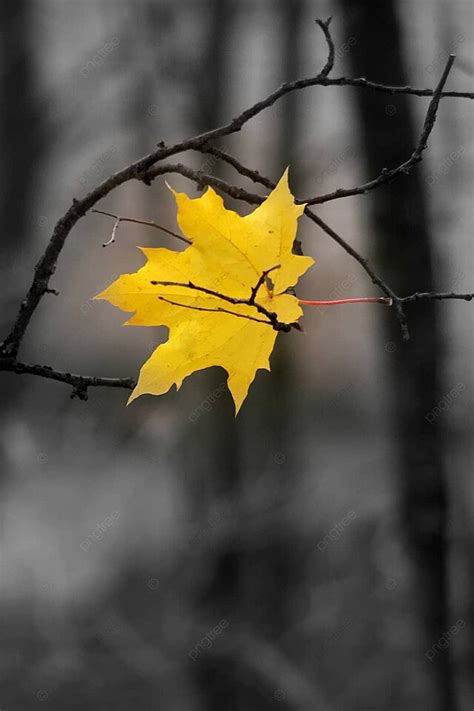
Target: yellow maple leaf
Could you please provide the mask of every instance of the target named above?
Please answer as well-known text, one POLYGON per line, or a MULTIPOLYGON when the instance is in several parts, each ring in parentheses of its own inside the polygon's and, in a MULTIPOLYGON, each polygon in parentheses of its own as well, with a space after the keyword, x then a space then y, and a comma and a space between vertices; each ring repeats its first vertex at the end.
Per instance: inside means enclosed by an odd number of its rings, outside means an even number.
POLYGON ((270 370, 269 360, 278 331, 298 321, 302 311, 295 296, 285 293, 313 263, 313 259, 292 254, 298 219, 305 207, 296 204, 288 186, 288 178, 286 170, 277 186, 262 204, 245 217, 225 208, 221 197, 210 187, 200 198, 192 199, 183 193, 174 193, 178 209, 177 218, 181 230, 193 243, 183 251, 177 252, 164 248, 142 248, 148 262, 137 272, 121 276, 95 298, 104 299, 125 311, 134 313, 125 325, 148 326, 168 326, 169 340, 157 348, 141 369, 138 382, 129 399, 129 403, 142 394, 164 395, 174 383, 179 390, 184 379, 193 372, 212 366, 221 366, 228 372, 228 385, 238 413, 258 369, 270 370))

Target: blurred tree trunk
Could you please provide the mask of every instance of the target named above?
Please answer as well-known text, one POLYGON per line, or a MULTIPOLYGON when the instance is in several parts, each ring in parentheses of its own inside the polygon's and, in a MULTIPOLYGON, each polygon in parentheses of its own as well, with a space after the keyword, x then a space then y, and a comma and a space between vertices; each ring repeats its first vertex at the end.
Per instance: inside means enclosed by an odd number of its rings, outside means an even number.
MULTIPOLYGON (((413 562, 416 582, 417 612, 422 628, 416 662, 423 665, 424 654, 450 628, 448 582, 447 484, 443 458, 444 451, 442 423, 438 418, 430 425, 425 416, 441 398, 440 379, 442 355, 440 309, 435 301, 417 305, 408 311, 411 341, 403 343, 394 317, 387 325, 388 340, 396 345, 389 366, 394 402, 394 419, 403 522, 413 562)), ((433 243, 428 224, 427 201, 422 169, 372 194, 372 223, 378 259, 389 282, 399 294, 434 290, 433 243)), ((389 84, 409 84, 402 33, 395 0, 370 0, 362 4, 351 0, 339 0, 346 16, 347 36, 355 37, 356 42, 347 56, 353 74, 389 84)), ((354 97, 359 116, 368 176, 375 176, 385 167, 395 167, 408 157, 418 141, 421 124, 413 118, 413 98, 355 90, 354 97)), ((420 707, 451 711, 455 708, 450 652, 448 648, 437 653, 432 663, 426 662, 425 670, 430 679, 431 698, 425 698, 420 707)), ((433 83, 428 75, 426 84, 433 83)))
MULTIPOLYGON (((103 619, 107 620, 114 634, 106 634, 98 619, 101 642, 105 641, 110 654, 110 640, 119 639, 125 650, 126 668, 123 672, 128 686, 136 685, 134 704, 138 709, 152 704, 167 711, 177 711, 183 707, 191 693, 185 655, 178 656, 174 664, 164 668, 162 655, 163 629, 169 610, 165 601, 160 605, 150 604, 144 595, 143 580, 162 564, 160 557, 148 552, 142 559, 131 559, 124 565, 111 595, 104 606, 103 619), (151 660, 146 665, 147 654, 151 660)), ((168 36, 173 33, 176 12, 180 18, 180 8, 174 9, 170 1, 141 0, 134 8, 124 5, 119 27, 127 41, 123 42, 123 66, 117 68, 117 75, 122 71, 123 93, 127 98, 122 107, 121 119, 127 133, 135 138, 134 155, 145 155, 162 137, 163 125, 162 110, 166 69, 163 65, 162 46, 168 36), (127 23, 133 21, 133 35, 129 34, 127 23), (148 58, 145 65, 142 57, 148 58)), ((162 207, 157 187, 154 183, 151 188, 138 190, 134 198, 134 213, 146 219, 155 219, 162 207)), ((121 421, 114 426, 120 447, 129 437, 136 440, 136 447, 140 446, 137 422, 121 421)), ((111 23, 121 8, 112 3, 106 11, 111 23)), ((157 400, 153 406, 156 418, 160 418, 164 403, 157 400)), ((155 345, 158 329, 149 329, 151 342, 155 345)), ((100 412, 102 421, 111 414, 100 412)), ((154 246, 163 246, 163 237, 154 246)), ((169 57, 170 64, 177 57, 169 57)), ((145 239, 149 235, 144 227, 145 239)))
POLYGON ((0 21, 2 26, 0 89, 2 108, 0 116, 0 136, 2 156, 1 179, 2 189, 0 193, 1 209, 0 215, 3 253, 7 263, 13 253, 23 250, 30 236, 28 226, 31 204, 38 168, 38 160, 43 150, 44 136, 37 98, 34 59, 32 49, 32 28, 33 16, 29 0, 7 0, 0 4, 0 21))
MULTIPOLYGON (((236 421, 225 398, 204 419, 200 433, 200 448, 204 446, 212 453, 209 467, 203 472, 215 501, 227 502, 227 509, 235 521, 232 533, 219 542, 214 554, 214 568, 201 602, 210 619, 228 618, 230 627, 223 642, 231 648, 235 645, 236 658, 213 656, 199 661, 198 680, 206 709, 238 711, 254 708, 264 711, 274 708, 274 689, 268 687, 254 670, 238 662, 240 633, 246 634, 240 625, 243 621, 250 634, 277 646, 285 631, 291 595, 298 577, 295 543, 285 526, 273 516, 268 523, 253 512, 249 514, 248 505, 255 500, 256 480, 270 498, 276 489, 279 497, 291 476, 287 423, 289 403, 288 357, 280 350, 278 357, 272 359, 272 379, 259 373, 243 411, 236 421)), ((232 34, 234 15, 232 1, 215 0, 210 4, 209 41, 207 58, 200 72, 199 129, 209 129, 227 118, 225 106, 230 84, 228 74, 229 61, 227 53, 232 34)), ((280 3, 267 14, 277 32, 280 22, 284 28, 282 61, 285 77, 296 73, 298 37, 296 30, 301 2, 280 3)), ((277 136, 278 171, 287 160, 294 140, 294 102, 289 101, 283 108, 277 136)), ((211 390, 223 381, 222 371, 211 376, 211 390)), ((214 165, 211 172, 218 173, 219 167, 214 165)))
MULTIPOLYGON (((259 492, 263 510, 262 515, 252 515, 251 521, 253 536, 246 536, 247 544, 242 562, 242 581, 244 588, 245 619, 253 633, 284 657, 288 653, 282 641, 294 621, 293 615, 302 613, 295 601, 300 601, 305 551, 297 526, 287 519, 285 503, 291 499, 299 472, 296 448, 293 442, 291 420, 293 371, 289 345, 290 336, 282 334, 277 338, 275 350, 271 357, 271 374, 258 373, 252 391, 245 417, 245 490, 251 493, 251 500, 256 499, 255 492, 259 492)), ((298 78, 302 63, 301 29, 305 3, 301 0, 281 0, 267 9, 267 21, 278 41, 280 51, 277 82, 298 78)), ((271 130, 274 137, 274 155, 270 166, 271 172, 277 179, 291 160, 297 140, 297 125, 299 96, 286 97, 278 107, 278 120, 271 130)), ((258 679, 254 679, 254 692, 249 706, 243 708, 257 708, 261 711, 268 711, 275 708, 275 699, 281 691, 276 679, 274 689, 266 689, 264 694, 258 692, 258 679)), ((293 702, 289 698, 287 702, 291 708, 293 702)))
MULTIPOLYGON (((19 305, 17 300, 19 288, 23 291, 29 284, 21 283, 15 278, 16 266, 23 261, 28 261, 28 248, 32 240, 32 226, 39 229, 41 222, 39 215, 34 215, 33 203, 39 170, 39 162, 44 149, 45 137, 44 124, 36 90, 35 63, 33 54, 32 41, 34 31, 32 5, 28 0, 4 0, 0 5, 0 23, 2 35, 0 46, 0 147, 1 151, 0 184, 0 231, 2 243, 2 260, 0 264, 2 279, 2 297, 10 302, 4 305, 6 314, 14 314, 19 305)), ((13 397, 17 398, 24 381, 6 377, 2 387, 2 419, 8 420, 13 397)), ((8 322, 2 320, 0 340, 4 338, 12 324, 9 316, 8 322)), ((0 450, 0 470, 2 466, 3 454, 0 450)))
MULTIPOLYGON (((193 425, 194 461, 189 463, 197 474, 194 495, 197 516, 203 523, 206 542, 206 554, 210 569, 196 606, 198 621, 213 627, 224 619, 230 624, 224 635, 233 635, 235 621, 239 615, 240 598, 239 591, 240 556, 238 542, 231 536, 219 536, 222 526, 226 526, 228 514, 232 516, 237 512, 240 493, 240 456, 237 425, 228 398, 222 396, 210 412, 193 425), (214 535, 219 541, 213 544, 214 535)), ((194 89, 196 94, 193 132, 208 130, 224 122, 229 89, 229 46, 232 36, 234 16, 234 4, 232 0, 209 0, 203 8, 202 19, 205 23, 207 38, 206 50, 201 66, 197 68, 194 89)), ((220 647, 216 644, 217 654, 202 655, 195 666, 196 680, 203 710, 220 711, 224 706, 231 711, 239 711, 247 702, 234 678, 228 657, 218 653, 220 647)), ((221 370, 213 369, 206 375, 204 399, 222 385, 228 376, 221 370)), ((202 154, 199 159, 206 170, 218 176, 221 166, 202 154)))

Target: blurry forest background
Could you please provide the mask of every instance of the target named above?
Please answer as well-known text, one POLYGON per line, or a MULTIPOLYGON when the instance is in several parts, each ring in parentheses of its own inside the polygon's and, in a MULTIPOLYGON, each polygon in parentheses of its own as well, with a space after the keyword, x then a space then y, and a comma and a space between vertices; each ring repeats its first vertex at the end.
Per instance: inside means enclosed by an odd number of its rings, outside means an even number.
MULTIPOLYGON (((405 345, 391 309, 368 305, 306 310, 303 333, 280 334, 271 374, 260 372, 236 421, 222 370, 202 371, 162 398, 141 398, 126 409, 126 391, 91 388, 88 402, 71 399, 69 387, 33 377, 1 373, 0 503, 1 619, 0 705, 3 711, 89 709, 189 711, 297 709, 307 711, 462 711, 474 707, 474 485, 472 481, 473 306, 462 301, 408 306, 412 342, 405 345)), ((337 44, 335 75, 363 76, 386 83, 435 87, 450 51, 459 55, 447 88, 473 90, 474 4, 468 0, 279 1, 275 0, 2 0, 1 7, 1 328, 6 334, 55 223, 71 201, 163 140, 168 144, 219 125, 287 80, 316 74, 326 61, 327 47, 314 19, 333 15, 332 31, 337 44)), ((315 210, 374 263, 401 296, 419 290, 472 291, 473 102, 445 98, 423 163, 408 176, 365 196, 331 202, 315 210)), ((276 180, 289 163, 292 190, 301 197, 357 184, 406 159, 418 140, 428 99, 371 93, 362 89, 316 87, 284 98, 219 147, 276 180)), ((135 245, 177 247, 175 242, 141 225, 121 224, 115 245, 103 250, 114 221, 89 212, 70 235, 53 281, 61 296, 45 296, 23 346, 24 360, 93 375, 132 376, 166 334, 160 329, 121 328, 125 314, 91 298, 121 273, 136 270, 144 260, 135 245)), ((337 298, 378 294, 361 267, 314 225, 301 221, 302 249, 318 261, 298 289, 303 298, 337 298)), ((149 186, 128 182, 97 207, 175 227, 175 206, 162 177, 149 186)), ((187 164, 255 189, 214 159, 190 153, 187 164)), ((195 186, 178 175, 167 178, 172 185, 197 195, 195 186)), ((225 201, 243 214, 249 206, 225 201)))

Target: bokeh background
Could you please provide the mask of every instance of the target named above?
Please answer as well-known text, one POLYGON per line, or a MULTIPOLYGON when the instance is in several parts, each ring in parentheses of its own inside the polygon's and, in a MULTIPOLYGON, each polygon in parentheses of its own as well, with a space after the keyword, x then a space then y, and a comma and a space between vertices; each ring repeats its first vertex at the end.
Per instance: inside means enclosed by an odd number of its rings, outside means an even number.
MULTIPOLYGON (((84 709, 194 711, 291 709, 325 711, 460 711, 474 707, 473 402, 473 305, 464 302, 418 303, 407 310, 413 340, 404 345, 392 310, 371 304, 305 311, 303 333, 280 334, 270 373, 260 371, 237 420, 219 368, 197 373, 162 398, 143 397, 126 409, 126 391, 91 389, 87 403, 71 398, 67 386, 33 377, 1 373, 0 505, 1 617, 0 706, 5 711, 84 709)), ((470 90, 474 81, 474 5, 468 0, 271 1, 267 0, 3 0, 1 7, 1 328, 6 335, 55 223, 72 201, 162 140, 169 143, 219 125, 287 80, 318 73, 328 51, 314 18, 330 16, 337 45, 335 75, 364 76, 387 83, 434 87, 450 51, 458 55, 448 88, 470 90)), ((327 203, 317 212, 367 257, 400 295, 429 290, 472 291, 473 102, 444 98, 424 162, 409 175, 368 195, 327 203)), ((284 98, 219 146, 275 180, 289 164, 293 192, 302 197, 356 184, 406 160, 418 140, 429 99, 372 93, 361 89, 318 87, 284 98)), ((140 225, 121 224, 116 245, 103 249, 113 221, 89 213, 70 234, 52 284, 61 295, 44 297, 23 345, 22 358, 71 372, 131 377, 166 334, 162 329, 121 328, 125 314, 91 298, 120 274, 143 264, 137 245, 177 247, 167 237, 140 225)), ((378 294, 362 268, 315 225, 301 221, 303 251, 318 261, 298 287, 302 298, 338 298, 378 294)), ((97 207, 176 228, 173 198, 160 177, 150 187, 128 182, 97 207)), ((213 159, 189 153, 182 162, 253 190, 255 186, 213 159)), ((179 176, 167 178, 173 186, 198 195, 194 185, 179 176)), ((245 215, 249 206, 226 201, 245 215)))

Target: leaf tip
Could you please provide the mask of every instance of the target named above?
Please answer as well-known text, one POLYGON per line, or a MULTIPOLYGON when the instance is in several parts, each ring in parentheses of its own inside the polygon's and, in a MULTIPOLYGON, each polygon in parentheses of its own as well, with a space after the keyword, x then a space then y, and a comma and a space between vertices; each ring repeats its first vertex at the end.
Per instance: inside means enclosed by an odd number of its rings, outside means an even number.
POLYGON ((137 391, 137 387, 135 387, 128 399, 126 405, 127 407, 136 399, 141 395, 141 392, 135 392, 137 391))

